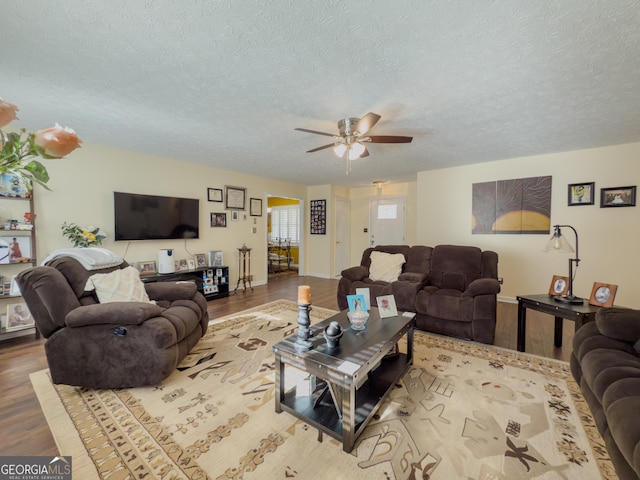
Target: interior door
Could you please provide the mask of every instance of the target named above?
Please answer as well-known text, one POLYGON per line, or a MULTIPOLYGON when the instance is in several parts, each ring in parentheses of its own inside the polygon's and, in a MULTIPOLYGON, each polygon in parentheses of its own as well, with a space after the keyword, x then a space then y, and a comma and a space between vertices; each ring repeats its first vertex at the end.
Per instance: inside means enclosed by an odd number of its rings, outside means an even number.
POLYGON ((334 266, 334 275, 339 276, 342 271, 350 267, 350 249, 349 245, 350 237, 349 231, 350 219, 350 208, 348 200, 336 199, 335 204, 335 233, 334 266))
POLYGON ((369 205, 370 207, 370 226, 369 230, 370 234, 370 246, 385 245, 400 245, 405 243, 406 233, 406 221, 405 208, 406 200, 403 196, 394 198, 380 198, 370 199, 369 205))

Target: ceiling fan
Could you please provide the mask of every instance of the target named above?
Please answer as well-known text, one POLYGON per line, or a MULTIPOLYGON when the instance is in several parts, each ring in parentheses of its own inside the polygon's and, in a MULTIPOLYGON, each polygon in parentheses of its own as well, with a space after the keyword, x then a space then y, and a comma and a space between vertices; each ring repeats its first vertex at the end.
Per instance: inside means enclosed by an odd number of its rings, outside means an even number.
POLYGON ((413 137, 403 136, 383 136, 365 135, 380 119, 381 115, 370 112, 361 118, 344 118, 338 122, 339 135, 301 128, 295 128, 295 130, 326 136, 334 137, 335 141, 331 143, 307 151, 307 153, 313 153, 328 148, 333 147, 335 155, 346 159, 347 165, 347 175, 350 170, 350 161, 359 158, 363 158, 369 155, 368 151, 363 143, 410 143, 413 137))

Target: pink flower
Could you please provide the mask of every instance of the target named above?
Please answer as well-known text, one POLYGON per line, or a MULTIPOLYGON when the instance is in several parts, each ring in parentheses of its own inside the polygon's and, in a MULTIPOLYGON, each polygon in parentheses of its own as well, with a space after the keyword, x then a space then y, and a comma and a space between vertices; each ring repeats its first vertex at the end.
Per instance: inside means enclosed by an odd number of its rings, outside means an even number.
POLYGON ((53 158, 61 158, 67 155, 79 147, 81 142, 74 130, 67 127, 61 127, 58 123, 53 127, 35 132, 34 142, 36 146, 42 149, 44 157, 53 158))
POLYGON ((16 112, 19 110, 17 106, 7 102, 0 98, 0 128, 4 127, 12 121, 17 118, 16 112))

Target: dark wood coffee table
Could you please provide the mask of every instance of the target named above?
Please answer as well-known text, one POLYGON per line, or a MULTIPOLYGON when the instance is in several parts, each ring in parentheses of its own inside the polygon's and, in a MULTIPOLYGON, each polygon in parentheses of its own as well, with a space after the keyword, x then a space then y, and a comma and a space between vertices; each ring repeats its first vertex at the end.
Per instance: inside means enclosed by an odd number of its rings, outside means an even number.
POLYGON ((413 334, 415 323, 413 318, 400 315, 381 319, 376 308, 372 308, 365 330, 359 331, 351 330, 346 310, 311 327, 313 348, 306 352, 301 353, 295 350, 296 335, 291 336, 274 345, 275 363, 275 409, 277 413, 286 411, 318 429, 320 441, 324 432, 340 441, 345 452, 351 452, 356 440, 394 385, 407 370, 413 359, 413 334), (324 396, 326 401, 321 401, 309 392, 297 392, 295 388, 285 392, 285 364, 310 374, 320 381, 326 382, 328 394, 324 396), (329 349, 322 333, 324 329, 332 321, 338 321, 344 332, 337 348, 329 349), (405 335, 407 344, 406 353, 397 352, 397 344, 405 335))

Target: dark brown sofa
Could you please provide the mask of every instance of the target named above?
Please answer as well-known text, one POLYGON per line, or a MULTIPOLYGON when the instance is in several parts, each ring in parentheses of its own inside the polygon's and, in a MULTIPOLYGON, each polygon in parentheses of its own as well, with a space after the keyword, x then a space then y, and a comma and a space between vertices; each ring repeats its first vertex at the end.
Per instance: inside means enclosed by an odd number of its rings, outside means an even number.
POLYGON ((606 444, 608 452, 620 479, 625 480, 637 480, 640 475, 640 310, 609 308, 597 312, 595 321, 586 324, 576 331, 573 341, 573 350, 570 362, 572 374, 578 383, 593 415, 596 425, 606 444))
POLYGON ((423 330, 493 344, 495 332, 497 298, 500 288, 497 275, 498 256, 495 252, 482 250, 472 246, 440 245, 435 247, 394 245, 369 248, 364 251, 360 265, 344 270, 338 286, 337 298, 340 309, 348 308, 346 296, 355 293, 357 288, 370 288, 371 305, 376 305, 376 296, 394 294, 398 310, 416 312, 416 326, 423 330), (397 280, 392 282, 374 281, 369 277, 370 257, 373 251, 404 255, 406 261, 397 280))
POLYGON ((156 304, 133 301, 100 303, 95 293, 85 290, 88 278, 95 273, 109 273, 129 265, 125 262, 117 267, 88 271, 74 258, 64 257, 50 261, 46 266, 40 266, 21 272, 17 277, 17 283, 41 334, 47 339, 45 350, 53 382, 92 388, 121 388, 156 384, 173 372, 178 364, 206 332, 209 320, 206 300, 192 282, 170 282, 148 283, 143 286, 147 294, 156 304))

